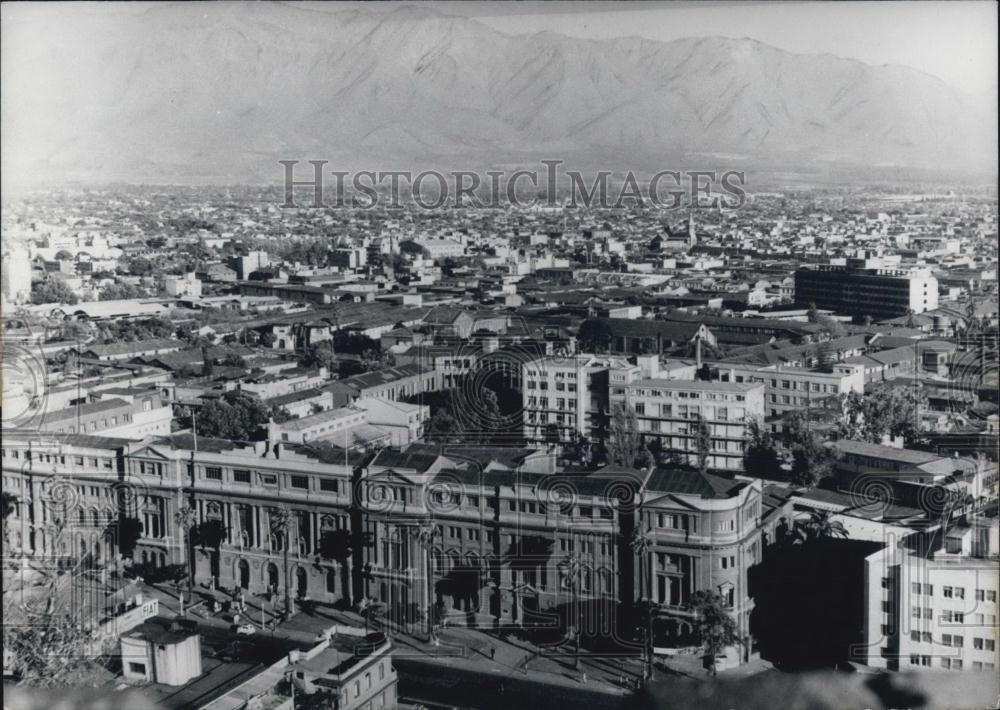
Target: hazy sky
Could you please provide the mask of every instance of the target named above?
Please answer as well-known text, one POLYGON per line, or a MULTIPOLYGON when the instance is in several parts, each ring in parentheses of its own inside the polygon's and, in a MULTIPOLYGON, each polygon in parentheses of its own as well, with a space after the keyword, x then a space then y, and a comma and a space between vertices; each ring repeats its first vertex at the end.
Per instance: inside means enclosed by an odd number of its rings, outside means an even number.
MULTIPOLYGON (((960 89, 977 94, 997 94, 997 3, 987 0, 964 2, 703 2, 480 2, 458 0, 450 2, 412 2, 406 4, 427 5, 442 12, 471 16, 505 33, 516 34, 547 30, 584 38, 607 38, 633 35, 660 40, 712 35, 752 38, 789 51, 800 53, 830 53, 874 64, 902 64, 933 74, 960 89)), ((366 9, 391 9, 395 3, 365 3, 366 9)))

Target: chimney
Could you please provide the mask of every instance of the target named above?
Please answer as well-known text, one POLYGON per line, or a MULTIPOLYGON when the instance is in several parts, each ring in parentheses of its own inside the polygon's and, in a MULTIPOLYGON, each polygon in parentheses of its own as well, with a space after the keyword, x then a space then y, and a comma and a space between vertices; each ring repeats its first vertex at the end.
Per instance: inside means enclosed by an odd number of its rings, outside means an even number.
POLYGON ((702 366, 701 343, 701 335, 699 334, 695 336, 696 350, 696 367, 699 371, 702 366))

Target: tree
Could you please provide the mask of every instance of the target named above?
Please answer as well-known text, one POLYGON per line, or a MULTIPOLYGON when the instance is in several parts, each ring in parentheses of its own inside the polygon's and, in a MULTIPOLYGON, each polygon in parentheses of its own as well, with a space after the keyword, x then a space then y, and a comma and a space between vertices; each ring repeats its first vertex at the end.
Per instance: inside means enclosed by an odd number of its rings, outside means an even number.
POLYGON ((715 659, 726 647, 740 642, 736 623, 729 613, 727 604, 721 595, 715 591, 699 590, 692 595, 687 608, 697 617, 694 626, 696 635, 700 642, 711 665, 712 673, 715 673, 715 659))
POLYGON ((802 412, 794 412, 786 418, 784 435, 786 444, 792 456, 791 481, 797 485, 809 487, 815 485, 819 480, 832 474, 835 457, 835 452, 824 445, 822 440, 814 430, 808 418, 802 412))
POLYGON ((818 344, 816 357, 818 367, 825 370, 829 369, 835 361, 836 357, 831 346, 827 340, 818 344))
POLYGON ((816 323, 819 321, 820 315, 817 307, 815 302, 811 302, 808 304, 807 315, 807 319, 809 323, 816 323))
POLYGON ((434 623, 433 600, 435 595, 434 572, 432 553, 435 540, 441 536, 441 530, 431 522, 425 522, 413 528, 418 545, 423 549, 425 556, 424 563, 428 585, 426 592, 428 601, 427 616, 427 631, 430 638, 434 638, 434 623))
POLYGON ((199 434, 210 437, 234 440, 250 440, 262 426, 266 424, 273 415, 273 411, 258 399, 244 392, 232 391, 203 405, 197 414, 197 426, 199 434))
POLYGON ((80 623, 78 611, 62 600, 56 589, 56 580, 67 572, 53 573, 50 592, 44 609, 27 609, 17 601, 22 598, 16 594, 4 594, 3 631, 4 666, 6 671, 8 667, 19 680, 17 684, 36 687, 81 687, 94 684, 96 679, 102 677, 102 665, 108 654, 105 648, 95 649, 95 639, 91 630, 80 623))
POLYGON ((245 358, 235 353, 229 353, 221 360, 220 364, 226 367, 243 368, 247 368, 248 366, 245 358))
POLYGON ((840 401, 843 414, 838 424, 838 434, 843 438, 879 443, 887 436, 897 437, 901 436, 908 440, 916 439, 920 433, 918 417, 919 409, 926 405, 926 396, 922 389, 916 390, 909 387, 895 387, 886 383, 878 383, 866 393, 852 392, 842 396, 840 401))
POLYGON ((840 321, 827 316, 820 316, 817 323, 823 326, 823 330, 831 338, 838 338, 846 336, 846 330, 840 321))
POLYGON ((31 297, 31 302, 36 305, 47 304, 58 304, 77 305, 78 297, 61 278, 48 275, 42 279, 32 284, 31 297))
POLYGON ((387 607, 384 602, 371 598, 365 597, 358 603, 358 611, 365 620, 365 627, 367 633, 373 626, 378 629, 387 612, 387 607))
POLYGON ((593 451, 593 445, 589 438, 574 430, 572 443, 569 448, 569 452, 572 458, 577 461, 584 464, 588 464, 592 461, 593 451))
POLYGON ((103 301, 134 299, 145 296, 145 292, 141 289, 131 284, 122 282, 109 284, 102 288, 98 296, 98 300, 103 301))
POLYGON ((571 591, 571 610, 572 628, 574 639, 574 668, 579 668, 580 662, 580 639, 581 631, 580 624, 579 589, 580 575, 582 571, 582 564, 578 556, 574 553, 568 553, 559 564, 558 569, 563 587, 571 591))
POLYGON ((756 478, 774 479, 781 471, 781 462, 778 452, 777 445, 770 431, 757 419, 751 419, 747 426, 744 453, 744 469, 747 475, 756 478))
POLYGON ((2 508, 3 540, 4 557, 9 554, 8 548, 9 544, 8 518, 17 510, 18 502, 18 498, 13 494, 3 490, 0 494, 0 508, 2 508))
POLYGON ((308 348, 305 356, 301 360, 302 366, 319 368, 324 367, 331 371, 337 371, 339 360, 337 356, 333 341, 322 341, 308 348))
POLYGON ((608 454, 612 463, 624 467, 634 467, 642 445, 641 437, 638 431, 638 425, 635 411, 630 405, 617 403, 613 406, 607 444, 608 454))
POLYGON ((606 320, 597 318, 590 318, 582 322, 577 335, 579 349, 584 352, 605 353, 610 348, 612 337, 610 327, 606 320))
POLYGON ((446 409, 441 408, 429 419, 426 432, 429 438, 442 441, 450 441, 454 440, 462 434, 461 428, 458 422, 446 409))
POLYGON ((347 529, 325 530, 320 537, 319 550, 321 558, 335 561, 340 567, 342 589, 345 602, 350 606, 350 576, 349 563, 353 553, 351 534, 347 529))
POLYGON ((643 606, 644 618, 645 623, 643 629, 644 646, 643 650, 646 660, 644 667, 644 676, 648 678, 652 672, 652 623, 651 590, 648 589, 650 572, 647 568, 649 561, 649 551, 652 544, 651 530, 644 531, 635 527, 630 543, 633 554, 639 559, 639 592, 640 602, 644 602, 643 606))
POLYGON ((710 427, 705 419, 699 415, 696 420, 694 425, 695 429, 695 439, 694 443, 697 454, 698 468, 701 474, 705 474, 708 469, 708 463, 712 446, 712 439, 710 427))
POLYGON ((181 537, 181 548, 184 552, 184 563, 186 567, 187 593, 187 600, 190 604, 192 590, 194 583, 194 566, 191 551, 194 536, 193 529, 197 516, 195 511, 191 507, 182 506, 175 512, 174 519, 181 537))
POLYGON ((499 404, 497 394, 491 389, 483 387, 480 396, 480 403, 475 412, 476 426, 478 437, 482 443, 489 443, 497 432, 504 428, 505 422, 499 404))
POLYGON ((289 542, 292 519, 291 511, 284 505, 271 509, 269 516, 272 536, 280 542, 283 555, 283 582, 285 589, 285 614, 287 618, 291 610, 290 593, 289 566, 289 542))
POLYGON ((845 538, 850 537, 842 522, 833 520, 831 512, 824 510, 815 510, 810 513, 810 518, 805 521, 797 521, 795 525, 797 535, 805 542, 833 538, 845 538))

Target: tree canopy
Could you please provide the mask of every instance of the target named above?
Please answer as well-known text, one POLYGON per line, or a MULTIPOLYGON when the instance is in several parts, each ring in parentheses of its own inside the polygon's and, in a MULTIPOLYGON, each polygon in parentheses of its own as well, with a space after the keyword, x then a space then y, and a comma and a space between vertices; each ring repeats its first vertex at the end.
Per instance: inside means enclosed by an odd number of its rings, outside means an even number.
POLYGON ((199 435, 235 440, 250 440, 255 436, 258 430, 274 416, 279 413, 263 404, 260 400, 246 393, 237 391, 225 393, 222 397, 208 402, 197 412, 197 431, 199 435))
POLYGON ((586 352, 600 353, 607 352, 611 344, 611 334, 610 327, 606 320, 595 318, 584 320, 580 327, 577 336, 578 346, 581 351, 586 352))
POLYGON ((31 301, 34 305, 46 304, 61 304, 74 305, 78 303, 78 297, 62 279, 50 275, 32 284, 31 301))
POLYGON ((642 441, 638 429, 638 425, 635 410, 628 405, 615 404, 613 408, 607 443, 608 457, 613 464, 626 467, 634 466, 642 448, 642 441))
POLYGON ((713 657, 717 656, 727 647, 740 641, 735 620, 730 615, 726 602, 720 594, 713 591, 702 590, 694 593, 689 603, 689 610, 696 614, 695 632, 707 655, 713 657))
POLYGON ((925 405, 926 397, 922 391, 907 387, 897 387, 880 382, 865 393, 851 392, 841 397, 843 415, 838 426, 838 435, 845 438, 880 444, 885 436, 902 437, 911 440, 919 436, 920 427, 917 418, 918 408, 925 405))

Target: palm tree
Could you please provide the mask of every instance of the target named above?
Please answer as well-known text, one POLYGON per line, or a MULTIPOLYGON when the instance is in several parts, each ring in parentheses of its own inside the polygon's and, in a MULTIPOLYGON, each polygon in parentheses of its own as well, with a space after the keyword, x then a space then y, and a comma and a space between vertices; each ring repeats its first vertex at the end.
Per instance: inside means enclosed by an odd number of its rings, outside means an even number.
POLYGON ((290 600, 289 565, 289 536, 292 519, 291 511, 285 505, 271 509, 270 519, 272 534, 278 536, 281 542, 283 557, 283 579, 285 590, 285 617, 289 616, 291 607, 290 600))
POLYGON ((574 641, 574 668, 578 669, 580 665, 580 640, 579 617, 579 579, 582 569, 581 561, 575 553, 569 553, 563 558, 558 567, 562 580, 563 587, 570 589, 572 595, 571 612, 573 621, 574 641))
POLYGON ((630 541, 630 546, 635 554, 639 559, 640 585, 640 600, 645 600, 645 623, 643 631, 644 639, 644 646, 643 651, 645 659, 644 674, 648 678, 651 673, 652 657, 651 647, 652 639, 651 629, 652 619, 652 610, 650 603, 651 592, 648 588, 648 572, 646 568, 648 560, 648 553, 651 546, 651 529, 643 530, 636 528, 630 541))
POLYGON ((191 533, 197 518, 196 510, 184 505, 175 512, 174 519, 180 538, 180 544, 183 554, 183 561, 188 572, 185 576, 187 603, 190 604, 192 590, 194 583, 194 569, 191 551, 193 541, 191 533))
POLYGON ((801 539, 806 542, 824 539, 849 537, 849 533, 840 521, 833 520, 831 512, 823 510, 811 511, 810 518, 806 521, 798 521, 796 525, 797 531, 801 539))
POLYGON ((427 632, 429 637, 433 638, 434 632, 434 573, 432 561, 432 550, 435 540, 441 533, 440 529, 431 522, 425 522, 415 528, 417 542, 424 549, 425 555, 424 565, 427 571, 427 632))

